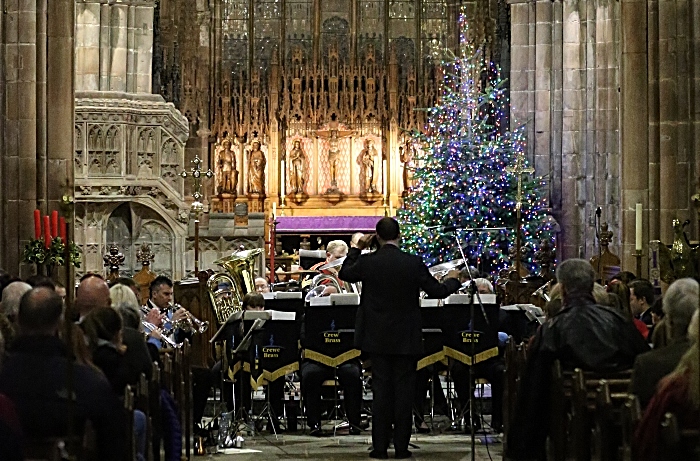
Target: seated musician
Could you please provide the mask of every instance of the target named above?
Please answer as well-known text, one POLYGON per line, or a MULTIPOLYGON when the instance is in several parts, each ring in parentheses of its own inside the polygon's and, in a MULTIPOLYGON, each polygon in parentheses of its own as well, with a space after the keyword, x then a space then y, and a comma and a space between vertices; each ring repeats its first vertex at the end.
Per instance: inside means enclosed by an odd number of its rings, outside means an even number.
MULTIPOLYGON (((501 356, 497 356, 476 364, 473 371, 473 378, 483 378, 487 380, 491 386, 492 410, 492 416, 491 427, 494 432, 501 432, 503 421, 502 419, 503 411, 502 407, 505 373, 505 365, 501 356)), ((456 360, 450 361, 450 372, 453 379, 456 391, 462 408, 468 408, 469 402, 469 391, 470 387, 469 378, 469 366, 456 360)), ((494 294, 492 283, 487 278, 478 278, 474 280, 477 291, 481 294, 494 294)), ((465 424, 465 432, 470 432, 471 428, 469 424, 465 424)), ((474 423, 476 427, 480 427, 480 417, 474 423)))
MULTIPOLYGON (((326 260, 315 264, 309 270, 319 270, 319 268, 323 266, 346 256, 348 252, 348 244, 342 240, 333 240, 328 243, 326 253, 326 260)), ((331 275, 337 279, 339 283, 341 283, 338 277, 338 270, 340 266, 320 270, 321 273, 331 275)), ((327 286, 321 296, 327 296, 338 291, 334 288, 336 287, 327 286)), ((322 285, 330 285, 330 281, 322 281, 322 285)))
MULTIPOLYGON (((272 425, 268 419, 267 431, 279 433, 283 432, 279 424, 279 417, 284 413, 284 390, 285 380, 283 377, 269 383, 267 387, 267 392, 270 392, 271 416, 272 425)), ((252 406, 251 397, 251 374, 242 369, 239 373, 239 377, 234 384, 234 394, 236 413, 242 408, 247 415, 252 406)), ((242 310, 247 311, 261 311, 265 310, 265 299, 260 293, 248 293, 243 297, 242 304, 242 310)), ((242 352, 242 358, 244 362, 252 363, 253 357, 246 352, 242 352)), ((243 328, 244 326, 241 321, 241 325, 240 338, 244 333, 243 328)))
POLYGON ((270 290, 270 286, 266 278, 260 277, 256 277, 254 280, 255 291, 258 293, 268 293, 272 290, 270 290))
MULTIPOLYGON (((169 329, 173 322, 184 320, 192 315, 186 309, 181 307, 173 311, 173 283, 167 276, 157 276, 151 283, 149 287, 150 296, 146 303, 146 307, 148 311, 144 318, 145 321, 150 323, 159 328, 169 329)), ((163 346, 163 341, 158 334, 150 334, 147 342, 160 350, 163 346)), ((174 331, 171 339, 176 343, 180 343, 187 339, 188 334, 178 329, 174 331)))
MULTIPOLYGON (((352 359, 340 365, 336 368, 307 359, 303 359, 300 368, 302 397, 305 405, 307 419, 310 430, 310 435, 319 437, 323 435, 321 427, 321 402, 322 386, 325 381, 335 379, 336 375, 343 390, 346 414, 350 427, 349 434, 358 436, 361 432, 362 378, 362 368, 359 359, 352 359)), ((301 339, 302 348, 305 344, 305 328, 302 324, 301 339)))
POLYGON ((546 459, 545 443, 549 428, 551 373, 553 363, 559 359, 565 369, 581 368, 585 370, 601 372, 612 372, 631 368, 637 355, 648 350, 648 346, 635 327, 621 313, 597 304, 593 296, 595 273, 590 263, 581 259, 570 259, 561 263, 555 272, 562 289, 563 301, 561 310, 549 318, 538 330, 529 348, 527 363, 520 382, 520 388, 526 391, 518 393, 514 416, 509 429, 506 456, 512 459, 546 459))

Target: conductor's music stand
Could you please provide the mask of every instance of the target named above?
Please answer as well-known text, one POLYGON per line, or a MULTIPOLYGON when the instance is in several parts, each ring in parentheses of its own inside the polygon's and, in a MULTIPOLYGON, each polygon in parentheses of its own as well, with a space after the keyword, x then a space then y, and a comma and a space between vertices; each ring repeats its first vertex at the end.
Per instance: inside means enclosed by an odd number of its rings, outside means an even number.
MULTIPOLYGON (((444 313, 442 307, 442 300, 434 299, 421 299, 422 333, 424 354, 419 360, 417 364, 417 371, 430 366, 445 359, 444 340, 442 327, 444 322, 444 313)), ((430 401, 430 430, 434 431, 435 384, 434 380, 431 376, 430 401)), ((424 415, 420 414, 421 421, 424 415)), ((426 395, 423 395, 422 403, 426 395)), ((441 387, 441 383, 437 384, 441 387)), ((422 412, 422 408, 418 410, 422 412)))

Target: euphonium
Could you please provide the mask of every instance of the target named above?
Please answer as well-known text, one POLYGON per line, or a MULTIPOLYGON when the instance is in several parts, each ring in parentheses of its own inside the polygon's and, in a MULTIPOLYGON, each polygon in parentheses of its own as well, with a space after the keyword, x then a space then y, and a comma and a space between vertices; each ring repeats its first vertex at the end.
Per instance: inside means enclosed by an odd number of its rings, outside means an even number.
POLYGON ((216 317, 219 324, 224 324, 233 312, 241 310, 242 302, 244 295, 255 290, 254 283, 254 271, 255 261, 264 250, 259 249, 243 250, 235 252, 214 262, 226 271, 212 275, 207 282, 207 288, 216 317))
POLYGON ((335 276, 328 274, 322 273, 317 275, 313 278, 310 291, 306 294, 305 300, 308 301, 312 298, 321 296, 327 287, 331 287, 335 288, 337 293, 343 293, 344 291, 341 287, 338 280, 335 276))

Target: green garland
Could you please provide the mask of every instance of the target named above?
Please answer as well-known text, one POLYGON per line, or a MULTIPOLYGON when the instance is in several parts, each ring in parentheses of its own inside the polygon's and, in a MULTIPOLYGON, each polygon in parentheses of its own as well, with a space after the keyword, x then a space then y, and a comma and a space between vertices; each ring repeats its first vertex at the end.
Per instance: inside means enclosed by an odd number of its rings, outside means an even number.
MULTIPOLYGON (((62 266, 66 265, 65 256, 65 252, 66 246, 58 236, 52 239, 49 249, 45 248, 43 239, 34 239, 29 241, 25 246, 23 254, 23 262, 40 265, 44 264, 52 266, 62 266)), ((69 242, 69 261, 75 267, 79 268, 81 263, 80 248, 73 242, 69 242)))

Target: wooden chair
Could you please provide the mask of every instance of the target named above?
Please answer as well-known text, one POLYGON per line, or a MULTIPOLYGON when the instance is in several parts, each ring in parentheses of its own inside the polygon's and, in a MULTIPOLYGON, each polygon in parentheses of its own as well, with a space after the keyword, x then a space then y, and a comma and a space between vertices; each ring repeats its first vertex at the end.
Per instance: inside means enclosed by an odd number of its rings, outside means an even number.
MULTIPOLYGON (((147 443, 153 438, 153 424, 151 416, 150 387, 149 381, 146 378, 145 374, 142 373, 137 384, 135 399, 135 408, 143 412, 146 418, 146 439, 147 443)), ((152 451, 147 449, 146 452, 146 457, 147 461, 153 461, 153 455, 152 451)))
POLYGON ((642 415, 641 407, 637 396, 630 394, 627 397, 623 406, 621 415, 622 419, 622 461, 633 461, 632 456, 632 446, 636 429, 638 424, 641 419, 642 415))
POLYGON ((192 444, 191 444, 193 425, 193 417, 192 408, 193 404, 192 391, 192 373, 191 364, 192 352, 189 340, 186 339, 181 349, 182 367, 182 373, 181 388, 180 392, 182 396, 181 412, 183 412, 183 432, 185 439, 184 443, 185 451, 185 456, 190 459, 192 452, 192 444))
POLYGON ((164 353, 161 357, 162 368, 161 372, 161 376, 160 380, 162 389, 169 393, 173 396, 173 365, 172 356, 168 353, 164 353))
POLYGON ((700 452, 700 430, 696 429, 684 429, 680 427, 676 417, 673 413, 666 413, 663 421, 661 425, 660 442, 659 452, 661 461, 668 461, 698 459, 700 452))

